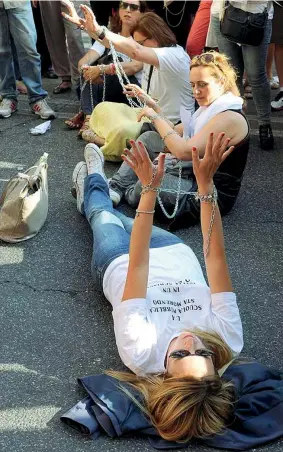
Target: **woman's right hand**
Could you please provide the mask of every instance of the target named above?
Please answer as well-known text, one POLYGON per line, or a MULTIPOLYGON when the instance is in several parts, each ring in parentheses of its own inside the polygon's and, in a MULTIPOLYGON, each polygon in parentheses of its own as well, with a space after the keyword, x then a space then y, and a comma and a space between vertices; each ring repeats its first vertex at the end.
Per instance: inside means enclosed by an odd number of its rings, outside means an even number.
POLYGON ((138 141, 130 140, 131 150, 125 149, 122 157, 123 161, 127 163, 133 170, 136 174, 140 181, 142 185, 149 185, 153 188, 158 188, 162 181, 164 174, 164 166, 165 154, 161 153, 158 159, 158 164, 159 165, 155 166, 150 159, 147 151, 143 143, 138 141))

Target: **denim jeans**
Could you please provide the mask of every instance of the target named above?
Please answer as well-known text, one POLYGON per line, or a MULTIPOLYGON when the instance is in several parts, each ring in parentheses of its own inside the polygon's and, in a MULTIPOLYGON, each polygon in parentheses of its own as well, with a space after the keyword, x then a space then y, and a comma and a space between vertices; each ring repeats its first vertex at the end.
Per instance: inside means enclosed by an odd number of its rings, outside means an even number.
MULTIPOLYGON (((113 260, 122 255, 129 254, 130 236, 134 220, 126 216, 114 208, 111 200, 109 196, 109 189, 107 184, 100 174, 91 174, 85 179, 84 198, 84 205, 83 207, 84 213, 93 231, 93 247, 92 270, 95 278, 98 277, 98 282, 102 285, 104 274, 107 268, 113 260)), ((153 227, 150 244, 150 248, 159 248, 175 244, 182 243, 182 240, 169 232, 157 227, 153 227)))
POLYGON ((270 124, 271 116, 271 108, 270 104, 271 100, 271 95, 270 86, 266 72, 266 61, 268 48, 270 41, 272 29, 272 21, 268 19, 262 43, 258 46, 239 45, 230 41, 221 34, 220 27, 220 22, 218 16, 212 16, 211 25, 215 34, 218 46, 220 52, 226 54, 231 60, 232 64, 236 70, 238 75, 238 86, 242 94, 243 92, 242 81, 244 70, 246 71, 248 81, 252 88, 252 92, 257 114, 259 124, 270 124))
POLYGON ((0 7, 0 96, 10 99, 17 99, 16 83, 10 34, 14 42, 17 54, 20 73, 23 81, 27 88, 30 103, 33 103, 47 96, 47 92, 42 88, 41 73, 41 66, 40 57, 36 49, 36 32, 30 2, 23 2, 22 6, 5 10, 3 7, 0 7))

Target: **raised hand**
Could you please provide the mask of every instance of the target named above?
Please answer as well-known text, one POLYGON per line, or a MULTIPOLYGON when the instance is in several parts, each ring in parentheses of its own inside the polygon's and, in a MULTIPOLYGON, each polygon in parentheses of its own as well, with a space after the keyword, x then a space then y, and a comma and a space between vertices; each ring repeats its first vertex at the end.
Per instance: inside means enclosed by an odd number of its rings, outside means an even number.
POLYGON ((158 188, 162 181, 164 174, 164 164, 165 154, 161 153, 158 159, 158 166, 154 166, 149 157, 147 150, 142 142, 136 142, 133 140, 130 141, 132 147, 131 150, 125 149, 122 157, 123 161, 127 163, 133 170, 136 174, 140 181, 142 185, 149 185, 150 183, 151 188, 158 188))
POLYGON ((96 34, 96 33, 100 28, 99 24, 97 23, 96 18, 93 12, 89 7, 85 5, 80 5, 81 9, 84 15, 84 19, 81 20, 81 23, 89 35, 96 34))
POLYGON ((213 178, 215 173, 221 164, 228 156, 233 150, 235 146, 228 147, 231 138, 225 138, 225 133, 220 133, 213 144, 213 133, 211 133, 208 138, 204 156, 201 160, 196 148, 192 148, 192 157, 193 169, 199 189, 201 187, 206 187, 210 186, 213 182, 213 178))
POLYGON ((81 22, 82 20, 78 15, 74 6, 74 3, 69 0, 61 0, 61 2, 67 9, 68 13, 62 12, 62 16, 67 20, 72 23, 78 26, 81 26, 82 24, 81 22))

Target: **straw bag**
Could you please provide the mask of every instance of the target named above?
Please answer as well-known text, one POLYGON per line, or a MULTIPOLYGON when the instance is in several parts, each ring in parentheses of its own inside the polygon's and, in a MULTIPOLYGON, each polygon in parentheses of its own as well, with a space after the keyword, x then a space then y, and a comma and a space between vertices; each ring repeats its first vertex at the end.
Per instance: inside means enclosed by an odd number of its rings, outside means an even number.
POLYGON ((23 173, 19 173, 14 177, 9 180, 1 197, 0 202, 0 239, 7 242, 19 242, 34 237, 42 227, 47 217, 48 207, 47 159, 48 154, 45 152, 38 162, 23 173))

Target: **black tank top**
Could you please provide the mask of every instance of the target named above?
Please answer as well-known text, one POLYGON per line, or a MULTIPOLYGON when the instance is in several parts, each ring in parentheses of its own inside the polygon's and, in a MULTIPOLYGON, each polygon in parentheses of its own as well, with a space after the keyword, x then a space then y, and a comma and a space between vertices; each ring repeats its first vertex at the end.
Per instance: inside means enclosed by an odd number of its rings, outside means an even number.
POLYGON ((231 175, 238 179, 242 179, 243 172, 245 168, 249 149, 250 137, 250 127, 246 117, 244 113, 240 110, 226 110, 229 111, 233 111, 243 116, 247 122, 248 130, 246 137, 240 142, 236 145, 234 150, 220 166, 217 173, 225 173, 231 175))

